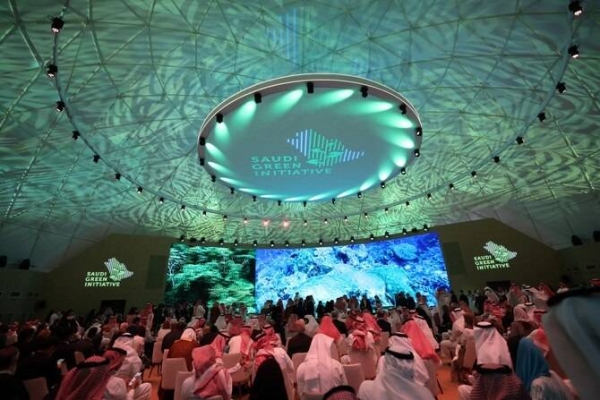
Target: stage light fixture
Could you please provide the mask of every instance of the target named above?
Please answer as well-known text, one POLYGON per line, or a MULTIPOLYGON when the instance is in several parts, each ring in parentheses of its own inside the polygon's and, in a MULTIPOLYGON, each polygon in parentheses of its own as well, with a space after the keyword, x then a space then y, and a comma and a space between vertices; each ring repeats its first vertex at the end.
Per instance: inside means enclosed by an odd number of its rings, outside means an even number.
POLYGON ((495 163, 500 163, 500 157, 496 155, 496 156, 493 157, 494 164, 495 163))
POLYGON ((386 230, 384 234, 385 238, 389 238, 390 236, 389 232, 387 231, 386 230))
POLYGON ((303 207, 305 207, 306 209, 307 205, 307 201, 303 201, 303 207))
POLYGON ((283 223, 282 224, 284 228, 288 228, 290 224, 291 223, 287 220, 283 220, 283 223))
POLYGON ((96 154, 93 157, 93 161, 94 163, 98 163, 100 159, 100 155, 96 154))
POLYGON ((306 85, 307 89, 307 93, 310 94, 314 93, 314 83, 312 82, 307 82, 306 85))
POLYGON ((258 104, 262 102, 262 96, 260 92, 256 92, 255 94, 254 92, 254 100, 256 104, 258 104))
POLYGON ((323 224, 328 224, 328 220, 326 217, 323 222, 325 223, 323 224))
POLYGON ((366 86, 362 86, 360 90, 362 97, 364 98, 368 97, 368 92, 369 88, 366 86))
POLYGON ((322 239, 319 239, 318 244, 322 246, 324 242, 323 241, 322 239))
POLYGON ((408 207, 410 206, 410 202, 408 201, 407 200, 405 204, 407 208, 408 207))
POLYGON ((405 235, 407 235, 408 232, 406 228, 403 228, 402 230, 402 234, 405 235))
POLYGON ((567 89, 566 87, 566 83, 562 82, 558 82, 556 86, 556 90, 561 94, 565 93, 567 89))
POLYGON ((524 142, 524 138, 520 136, 516 138, 516 142, 518 145, 522 145, 524 142))
POLYGON ((333 198, 331 200, 332 205, 335 205, 336 204, 336 200, 337 199, 333 198))
POLYGON ((348 222, 348 217, 346 216, 344 216, 344 222, 348 222))
POLYGON ((49 64, 47 67, 47 76, 51 78, 54 78, 56 75, 58 71, 58 69, 56 65, 54 64, 49 64))
POLYGON ((160 205, 161 204, 164 204, 164 199, 165 201, 164 197, 160 197, 158 201, 160 205))
POLYGON ((227 220, 227 215, 223 215, 223 217, 222 218, 225 223, 227 220))
POLYGON ((256 202, 257 200, 257 196, 253 195, 252 198, 253 202, 256 202))
POLYGON ((143 192, 143 188, 140 186, 137 187, 137 192, 141 194, 143 192))
POLYGON ((230 194, 233 195, 235 194, 235 189, 232 187, 230 187, 230 194))
POLYGON ((422 127, 421 128, 420 126, 415 129, 416 136, 422 136, 423 132, 422 127))
POLYGON ((362 198, 362 192, 359 191, 357 194, 358 199, 359 198, 362 198))
POLYGON ((277 201, 278 206, 281 206, 282 205, 282 201, 280 200, 277 201))
POLYGON ((449 189, 451 190, 455 190, 455 185, 452 183, 449 184, 449 189))
POLYGON ((248 220, 245 216, 243 219, 243 223, 246 224, 248 223, 248 220))
POLYGON ((354 236, 351 236, 350 239, 350 243, 354 243, 355 241, 355 240, 354 236))
POLYGON ((265 227, 268 227, 269 223, 269 220, 265 219, 262 221, 262 225, 265 227))
POLYGON ((363 215, 365 219, 369 219, 367 218, 369 217, 367 212, 366 211, 363 215))
POLYGON ((204 136, 201 136, 199 140, 199 144, 202 146, 205 146, 206 144, 206 140, 204 136))
POLYGON ((430 230, 429 229, 428 225, 426 224, 423 225, 423 230, 426 231, 430 230))
POLYGON ((306 219, 304 220, 303 221, 303 225, 306 226, 307 226, 308 222, 306 219))
POLYGON ((183 211, 187 208, 186 207, 183 203, 181 206, 181 210, 183 211))
POLYGON ((205 218, 207 216, 207 212, 208 211, 204 210, 203 209, 202 214, 205 218))
POLYGON ((61 31, 64 26, 64 22, 62 18, 58 17, 53 17, 51 21, 51 31, 56 34, 57 34, 61 31))
POLYGON ((420 151, 419 149, 415 149, 414 152, 414 156, 416 157, 420 157, 421 153, 420 155, 420 151))
POLYGON ((202 244, 206 243, 206 239, 205 237, 201 237, 200 242, 202 244))
POLYGON ((471 173, 471 177, 473 178, 477 178, 477 173, 476 171, 472 171, 471 173))
POLYGON ((233 243, 234 246, 237 247, 239 243, 237 239, 235 239, 233 243))
POLYGON ((304 247, 305 247, 306 243, 304 239, 301 241, 301 246, 304 247))
POLYGON ((220 124, 221 123, 222 123, 224 118, 223 114, 219 113, 217 113, 216 116, 216 122, 220 124))
POLYGON ((571 45, 568 49, 568 53, 571 57, 571 58, 575 59, 579 58, 579 53, 578 46, 576 45, 571 45))
POLYGON ((336 244, 336 246, 339 242, 339 240, 336 236, 334 239, 334 244, 336 244))
POLYGON ((400 172, 402 175, 406 175, 407 171, 406 168, 402 167, 400 170, 400 172))
POLYGON ((72 131, 72 138, 73 140, 77 140, 80 136, 80 132, 76 130, 72 131))
POLYGON ((254 240, 252 244, 254 246, 252 247, 257 247, 258 243, 257 244, 257 240, 254 240))
POLYGON ((430 193, 427 194, 427 199, 430 200, 432 200, 432 194, 430 193))
POLYGON ((380 187, 383 189, 385 189, 386 185, 385 181, 383 181, 380 183, 380 187))
POLYGON ((224 245, 224 240, 222 237, 219 241, 219 245, 222 246, 224 245))
POLYGON ((400 110, 403 116, 404 115, 407 113, 407 108, 406 104, 400 104, 399 107, 400 110))
POLYGON ((65 103, 62 101, 57 101, 56 104, 56 110, 57 112, 61 112, 64 111, 65 107, 65 103))
POLYGON ((216 176, 215 175, 211 175, 211 182, 214 182, 212 183, 216 182, 216 176))
POLYGON ((541 122, 545 121, 546 120, 546 116, 545 112, 540 112, 537 116, 538 120, 541 122))
POLYGON ((181 243, 182 242, 185 241, 185 235, 180 235, 179 239, 181 243))
POLYGON ((386 207, 384 210, 384 214, 385 212, 386 214, 389 212, 389 208, 386 207))
POLYGON ((116 174, 115 172, 115 180, 119 181, 121 178, 121 174, 117 172, 116 174))
POLYGON ((370 237, 369 237, 372 242, 375 238, 373 234, 370 234, 370 237))
POLYGON ((583 12, 583 8, 581 5, 581 1, 577 0, 572 0, 569 5, 568 8, 571 13, 576 17, 580 16, 583 12))
POLYGON ((205 160, 204 158, 200 158, 199 160, 200 166, 204 166, 205 164, 205 160))
POLYGON ((289 247, 290 245, 288 240, 286 240, 284 244, 286 246, 284 247, 289 247))

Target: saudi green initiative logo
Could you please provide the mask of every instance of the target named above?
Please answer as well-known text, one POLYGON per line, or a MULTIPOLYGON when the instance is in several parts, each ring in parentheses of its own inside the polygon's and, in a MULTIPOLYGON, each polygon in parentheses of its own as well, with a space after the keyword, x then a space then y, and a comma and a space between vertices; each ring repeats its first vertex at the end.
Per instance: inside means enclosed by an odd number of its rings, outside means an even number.
POLYGON ((328 175, 333 173, 332 167, 339 164, 351 162, 359 159, 364 156, 364 151, 354 151, 349 149, 338 139, 330 139, 311 129, 297 132, 292 138, 286 140, 300 155, 289 155, 255 156, 251 157, 252 168, 256 177, 290 176, 311 175, 328 175))
POLYGON ((104 262, 108 272, 102 271, 103 272, 89 271, 86 274, 84 287, 119 287, 121 280, 131 277, 134 273, 128 270, 125 264, 113 257, 104 262))
POLYGON ((497 244, 489 240, 483 247, 489 254, 489 255, 478 256, 474 257, 475 269, 480 270, 501 269, 510 267, 509 262, 511 260, 517 256, 517 252, 508 250, 505 246, 497 244))

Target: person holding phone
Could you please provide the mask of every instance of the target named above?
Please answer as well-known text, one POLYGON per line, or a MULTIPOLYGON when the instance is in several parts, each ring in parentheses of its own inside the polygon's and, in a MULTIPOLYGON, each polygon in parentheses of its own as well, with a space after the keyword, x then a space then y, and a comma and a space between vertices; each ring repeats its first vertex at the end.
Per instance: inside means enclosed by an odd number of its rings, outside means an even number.
POLYGON ((125 350, 118 348, 113 348, 108 350, 104 353, 104 357, 109 361, 109 368, 112 373, 107 382, 104 394, 103 400, 149 400, 151 396, 151 383, 142 383, 142 373, 138 372, 128 381, 116 375, 126 358, 127 354, 125 350))

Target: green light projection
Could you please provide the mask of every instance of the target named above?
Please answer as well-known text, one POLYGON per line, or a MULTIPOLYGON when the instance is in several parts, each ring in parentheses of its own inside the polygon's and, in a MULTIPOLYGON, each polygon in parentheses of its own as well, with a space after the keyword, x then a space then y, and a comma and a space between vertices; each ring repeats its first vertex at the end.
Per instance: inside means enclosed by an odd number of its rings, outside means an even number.
POLYGON ((314 77, 309 75, 282 78, 246 89, 226 100, 209 115, 202 127, 199 135, 205 139, 205 145, 199 145, 199 156, 206 159, 205 168, 222 182, 266 199, 275 199, 287 201, 320 201, 364 191, 397 175, 400 169, 413 161, 413 149, 420 147, 421 137, 415 135, 415 127, 421 125, 415 110, 402 96, 388 88, 365 79, 341 75, 320 74, 314 77), (314 93, 307 93, 305 82, 314 82, 314 93), (407 112, 404 116, 398 107, 402 104, 407 105, 407 112), (215 117, 217 113, 223 114, 223 122, 217 123, 215 117), (368 86, 368 96, 364 96, 361 90, 363 86, 368 86), (255 101, 255 93, 260 93, 259 102, 255 101))

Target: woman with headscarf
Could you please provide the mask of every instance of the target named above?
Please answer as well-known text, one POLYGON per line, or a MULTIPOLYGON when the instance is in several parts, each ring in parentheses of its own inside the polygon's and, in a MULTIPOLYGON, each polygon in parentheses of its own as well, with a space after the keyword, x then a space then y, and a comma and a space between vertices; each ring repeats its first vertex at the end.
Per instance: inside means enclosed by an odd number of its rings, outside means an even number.
POLYGON ((472 381, 474 386, 460 385, 458 389, 461 400, 529 400, 529 396, 520 380, 513 371, 512 361, 506 341, 489 321, 476 323, 474 334, 477 357, 477 363, 472 381))
POLYGON ((305 327, 305 332, 308 336, 312 337, 318 332, 319 326, 313 315, 305 315, 304 319, 307 321, 305 327))
POLYGON ((325 393, 332 388, 340 385, 347 384, 346 377, 342 366, 339 361, 332 358, 332 349, 336 346, 333 339, 323 333, 317 333, 313 338, 310 348, 303 363, 298 367, 297 376, 298 393, 301 400, 305 399, 308 394, 312 396, 325 393))
POLYGON ((409 337, 416 352, 422 359, 427 369, 429 378, 427 382, 427 386, 433 395, 436 396, 441 392, 438 384, 436 372, 441 364, 441 361, 431 344, 421 329, 413 319, 408 319, 403 325, 402 330, 409 337))
POLYGON ((278 363, 284 377, 289 399, 293 400, 294 392, 294 386, 293 386, 295 378, 294 373, 294 366, 292 361, 283 348, 274 346, 272 340, 263 332, 255 338, 254 346, 255 352, 256 350, 253 366, 253 379, 255 379, 257 371, 262 363, 269 358, 274 358, 278 363))
POLYGON ((102 400, 105 392, 106 386, 113 373, 110 368, 108 360, 102 357, 96 356, 92 356, 87 359, 73 368, 66 374, 61 383, 57 394, 54 400, 79 400, 83 399, 90 400, 102 400))
POLYGON ((179 340, 176 340, 171 347, 167 356, 167 358, 184 358, 187 364, 188 370, 192 370, 192 351, 199 346, 195 330, 191 328, 186 328, 182 334, 179 340))
POLYGON ((149 400, 151 396, 152 386, 150 383, 141 383, 141 380, 136 379, 132 380, 128 380, 121 378, 116 375, 122 366, 126 358, 126 352, 119 348, 113 348, 108 350, 104 353, 103 357, 109 361, 109 368, 112 374, 107 383, 104 394, 103 400, 149 400))
POLYGON ((550 371, 548 364, 539 348, 529 338, 523 338, 519 343, 517 355, 517 362, 515 370, 516 374, 521 380, 526 390, 530 395, 533 400, 572 400, 573 397, 564 383, 554 372, 550 371))
POLYGON ((216 355, 214 349, 209 345, 205 345, 194 349, 192 352, 193 366, 196 375, 187 378, 183 383, 181 389, 181 398, 185 400, 206 399, 213 397, 220 396, 225 400, 230 400, 232 395, 232 382, 231 377, 228 371, 216 362, 216 355))
POLYGON ((362 400, 433 400, 434 398, 431 392, 425 387, 415 381, 414 376, 414 353, 408 351, 404 348, 397 346, 392 346, 386 350, 380 362, 380 369, 377 376, 374 381, 365 381, 361 384, 357 397, 362 400))

